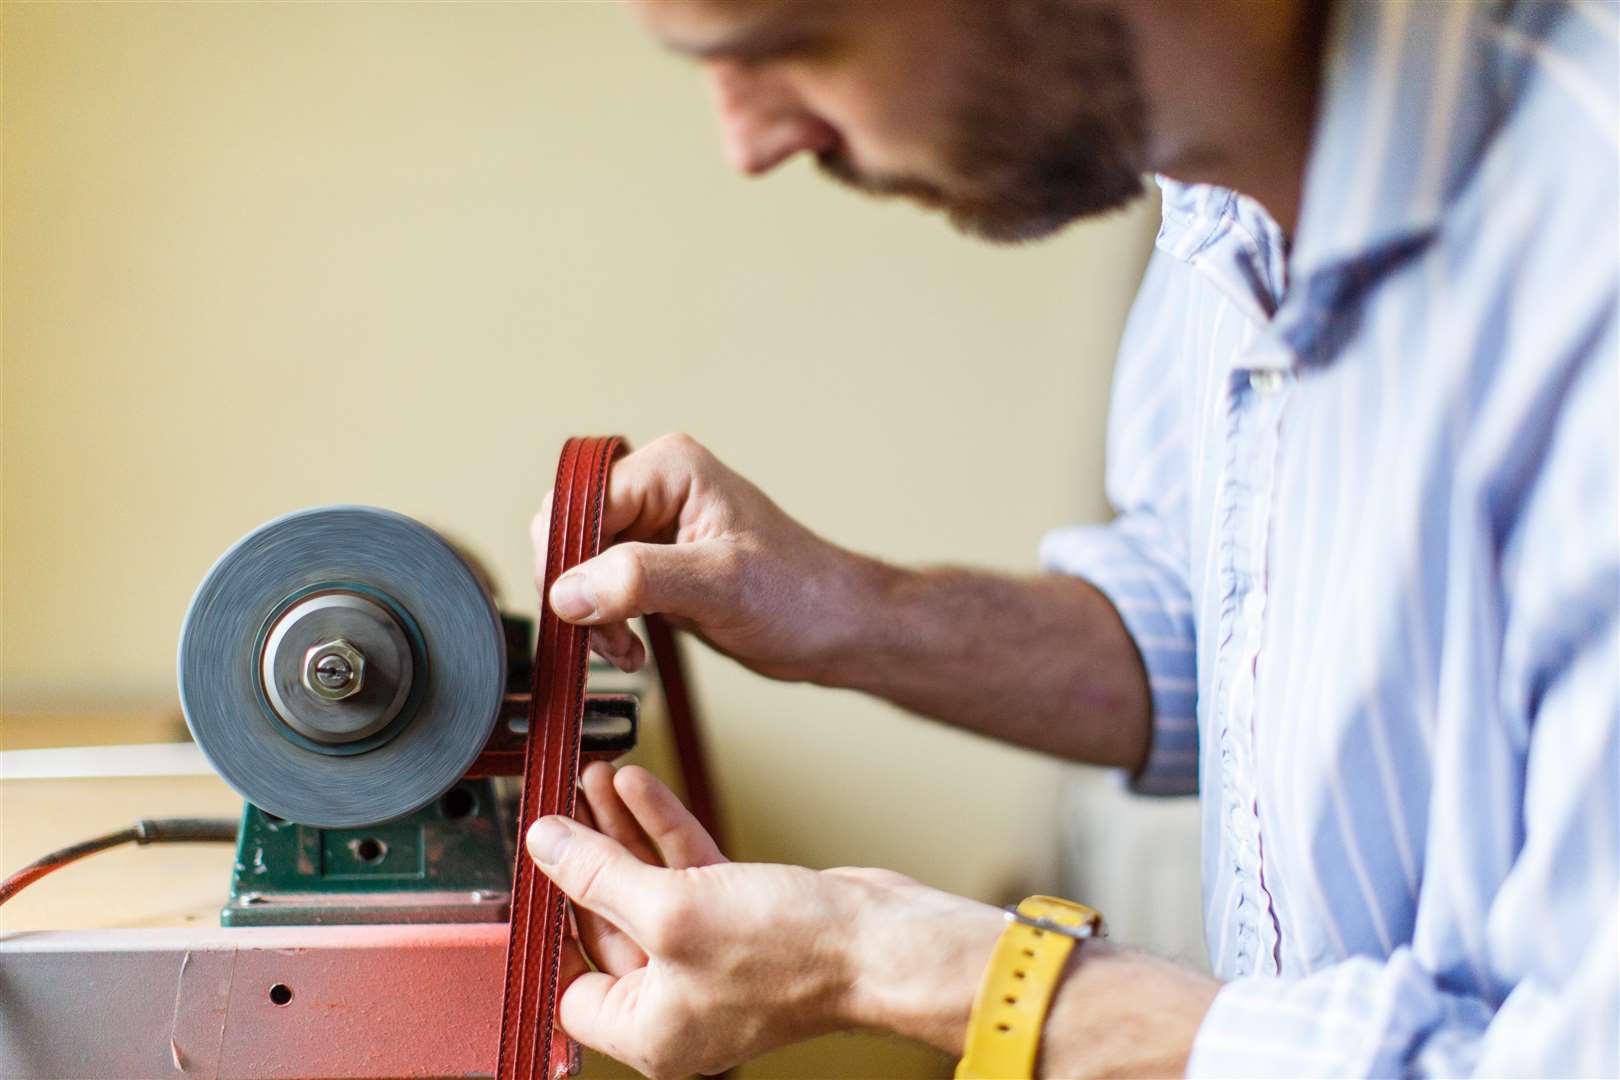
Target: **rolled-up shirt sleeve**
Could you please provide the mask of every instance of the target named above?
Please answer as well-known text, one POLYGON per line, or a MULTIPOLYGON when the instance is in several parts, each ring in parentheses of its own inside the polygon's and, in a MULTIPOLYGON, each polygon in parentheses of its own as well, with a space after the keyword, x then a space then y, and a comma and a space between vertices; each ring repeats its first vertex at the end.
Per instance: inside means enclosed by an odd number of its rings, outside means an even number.
POLYGON ((1086 579, 1113 603, 1137 647, 1147 673, 1153 711, 1153 729, 1148 756, 1142 768, 1129 779, 1133 789, 1141 793, 1163 795, 1193 794, 1197 790, 1198 746, 1195 642, 1191 603, 1184 574, 1176 564, 1176 545, 1151 513, 1130 513, 1105 526, 1065 528, 1048 533, 1041 543, 1041 562, 1046 569, 1086 579))
POLYGON ((1153 733, 1147 762, 1129 782, 1140 794, 1195 794, 1198 774, 1197 683, 1194 611, 1190 592, 1187 523, 1189 391, 1193 382, 1187 359, 1174 347, 1163 312, 1184 300, 1176 293, 1179 263, 1162 251, 1154 252, 1124 332, 1115 367, 1107 440, 1106 492, 1119 517, 1107 525, 1061 527, 1043 537, 1039 554, 1046 570, 1083 578, 1110 599, 1136 644, 1147 672, 1153 709, 1153 733))

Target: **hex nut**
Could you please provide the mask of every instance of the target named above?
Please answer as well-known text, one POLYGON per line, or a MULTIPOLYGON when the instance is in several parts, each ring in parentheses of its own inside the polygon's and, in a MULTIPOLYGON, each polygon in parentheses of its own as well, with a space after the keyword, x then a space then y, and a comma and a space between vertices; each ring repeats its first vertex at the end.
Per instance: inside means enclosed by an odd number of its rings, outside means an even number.
POLYGON ((338 702, 358 694, 364 686, 365 659, 362 653, 346 640, 339 638, 318 644, 307 650, 301 668, 303 685, 311 694, 325 701, 338 702))

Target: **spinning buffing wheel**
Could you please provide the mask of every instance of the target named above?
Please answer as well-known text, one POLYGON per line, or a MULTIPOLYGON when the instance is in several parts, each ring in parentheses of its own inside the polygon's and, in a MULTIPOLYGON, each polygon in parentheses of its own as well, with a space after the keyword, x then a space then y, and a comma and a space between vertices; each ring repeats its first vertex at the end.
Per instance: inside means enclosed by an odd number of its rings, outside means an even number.
POLYGON ((182 629, 178 660, 179 695, 189 729, 210 763, 248 801, 277 817, 331 829, 383 822, 417 810, 443 794, 461 778, 490 738, 501 704, 507 671, 503 626, 490 596, 466 562, 435 531, 399 514, 368 507, 330 507, 300 511, 269 522, 237 542, 212 567, 191 601, 182 629))

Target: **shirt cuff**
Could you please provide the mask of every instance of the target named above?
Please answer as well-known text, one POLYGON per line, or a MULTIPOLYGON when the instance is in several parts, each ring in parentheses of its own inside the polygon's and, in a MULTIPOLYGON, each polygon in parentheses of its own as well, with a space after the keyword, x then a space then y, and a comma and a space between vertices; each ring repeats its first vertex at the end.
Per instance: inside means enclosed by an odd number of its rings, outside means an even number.
POLYGON ((1419 1075, 1460 1076, 1475 1072, 1481 1036, 1493 1018, 1490 1009, 1479 999, 1440 992, 1406 947, 1386 960, 1358 957, 1340 962, 1299 980, 1251 976, 1227 982, 1219 991, 1195 1038, 1187 1069, 1188 1078, 1419 1075))
POLYGON ((1139 651, 1147 673, 1153 711, 1151 743, 1145 765, 1128 779, 1131 789, 1145 795, 1180 795, 1196 793, 1198 774, 1197 681, 1194 623, 1189 592, 1183 575, 1175 569, 1175 557, 1158 554, 1151 525, 1126 516, 1109 525, 1063 528, 1046 534, 1040 546, 1041 563, 1046 569, 1086 579, 1113 603, 1139 651))
POLYGON ((1342 1074, 1345 1040, 1361 1041, 1360 1031, 1339 1030, 1331 1040, 1322 1040, 1322 1026, 1334 1024, 1328 1016, 1304 1014, 1297 1002, 1287 1001, 1288 983, 1276 978, 1249 977, 1228 982, 1220 989, 1195 1038, 1186 1073, 1187 1078, 1226 1078, 1230 1077, 1277 1078, 1338 1075, 1342 1074))

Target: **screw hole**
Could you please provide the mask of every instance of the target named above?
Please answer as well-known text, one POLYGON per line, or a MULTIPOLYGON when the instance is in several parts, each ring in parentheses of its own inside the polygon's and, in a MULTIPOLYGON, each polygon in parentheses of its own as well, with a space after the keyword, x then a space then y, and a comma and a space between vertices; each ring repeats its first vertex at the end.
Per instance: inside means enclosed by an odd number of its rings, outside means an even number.
POLYGON ((1003 1023, 999 1023, 995 1025, 997 1032, 1006 1033, 1010 1031, 1010 1025, 1003 1023))
POLYGON ((1022 980, 1026 978, 1026 972, 1022 970, 1014 970, 1013 974, 1015 978, 1022 980))
POLYGON ((275 983, 269 989, 268 996, 272 1004, 279 1007, 287 1005, 292 999, 293 994, 290 987, 282 983, 275 983))
POLYGON ((477 799, 466 787, 458 786, 450 789, 440 800, 440 809, 443 816, 451 820, 459 820, 470 816, 477 808, 477 799))
POLYGON ((1033 949, 1025 948, 1021 951, 1025 957, 1032 958, 1036 955, 1033 949))
POLYGON ((369 864, 375 864, 381 861, 387 854, 387 845, 379 839, 372 837, 365 837, 350 842, 350 849, 359 861, 369 864))
POLYGON ((1018 998, 1014 995, 1005 995, 1003 999, 1006 1004, 1013 1005, 1017 1004, 1018 998))

